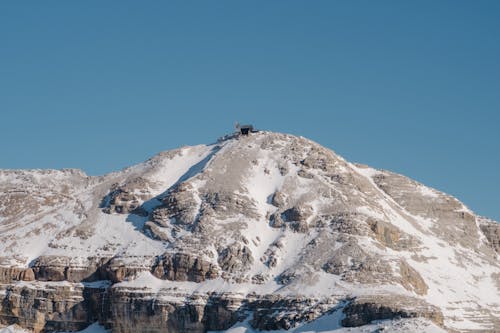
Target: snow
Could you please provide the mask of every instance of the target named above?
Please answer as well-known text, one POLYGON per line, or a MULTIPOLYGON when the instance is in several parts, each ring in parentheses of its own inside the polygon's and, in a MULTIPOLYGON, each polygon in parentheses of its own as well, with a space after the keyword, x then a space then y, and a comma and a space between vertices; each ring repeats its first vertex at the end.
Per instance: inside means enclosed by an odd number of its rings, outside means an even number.
MULTIPOLYGON (((377 172, 373 169, 359 167, 351 165, 354 171, 363 176, 378 190, 382 197, 378 202, 383 209, 390 222, 405 232, 417 238, 423 243, 418 255, 428 258, 426 262, 412 259, 412 253, 398 253, 422 276, 429 288, 428 292, 423 298, 431 304, 438 306, 443 311, 446 326, 458 330, 468 329, 487 330, 492 328, 481 323, 479 319, 483 316, 488 316, 481 309, 500 309, 500 301, 498 294, 490 291, 496 289, 495 282, 491 277, 493 273, 500 273, 498 267, 487 265, 482 262, 473 262, 466 259, 478 256, 472 250, 463 248, 459 245, 450 246, 434 235, 429 229, 435 222, 426 218, 414 215, 410 213, 400 206, 390 197, 376 186, 371 177, 377 172), (476 281, 465 288, 464 281, 476 281)), ((422 195, 433 198, 437 198, 439 192, 419 184, 418 189, 422 195)), ((380 217, 380 213, 365 207, 358 207, 358 212, 364 213, 369 216, 380 217)), ((496 316, 500 316, 500 311, 494 311, 496 316)), ((463 212, 470 212, 464 205, 463 212)))
POLYGON ((378 174, 380 174, 380 171, 376 169, 367 166, 361 165, 355 165, 351 163, 348 163, 350 167, 356 171, 359 174, 371 180, 372 177, 378 174))
MULTIPOLYGON (((16 221, 18 225, 12 239, 23 238, 22 262, 15 263, 25 267, 41 255, 64 256, 72 257, 72 264, 78 263, 84 265, 89 254, 102 257, 121 256, 131 264, 141 264, 141 257, 153 257, 165 251, 165 243, 148 238, 142 231, 146 218, 133 215, 120 215, 106 214, 96 207, 92 217, 92 222, 86 227, 91 234, 89 238, 82 238, 70 232, 66 237, 54 239, 56 235, 83 225, 82 217, 75 212, 78 203, 87 209, 92 209, 95 195, 93 187, 76 186, 67 197, 71 200, 50 208, 45 207, 34 215, 25 214, 22 221, 16 221)), ((151 195, 158 195, 182 179, 187 179, 199 173, 217 150, 216 146, 199 145, 180 149, 177 154, 156 157, 160 164, 152 166, 150 161, 138 165, 106 176, 102 179, 126 178, 140 175, 156 184, 151 191, 151 195)), ((12 186, 17 182, 22 186, 33 186, 38 183, 55 183, 69 181, 75 173, 82 178, 84 174, 69 170, 61 171, 49 170, 47 171, 26 171, 10 173, 4 171, 0 172, 0 180, 12 186), (28 185, 24 183, 29 176, 33 178, 28 185)), ((5 255, 17 255, 16 248, 5 242, 0 244, 0 251, 5 255)), ((6 231, 3 235, 8 236, 8 226, 3 224, 0 231, 6 231)), ((54 185, 53 190, 57 195, 62 195, 58 189, 59 185, 54 185)))
MULTIPOLYGON (((76 171, 24 171, 12 173, 0 170, 0 183, 23 187, 49 184, 54 193, 62 194, 61 184, 76 184, 66 196, 72 200, 35 212, 25 214, 14 231, 0 219, 0 236, 11 236, 12 240, 0 242, 0 253, 9 259, 2 261, 2 265, 26 266, 40 255, 69 256, 73 265, 85 265, 88 256, 115 257, 128 266, 149 267, 151 259, 165 251, 168 243, 151 239, 142 232, 147 218, 134 215, 105 214, 95 206, 96 186, 101 184, 106 191, 113 182, 140 176, 152 182, 149 193, 154 196, 160 195, 180 182, 190 180, 198 209, 201 205, 200 192, 206 181, 197 176, 211 168, 210 163, 220 154, 228 154, 232 158, 240 156, 230 154, 233 149, 244 147, 251 158, 252 164, 243 177, 241 194, 251 198, 260 217, 255 219, 236 216, 214 222, 216 231, 222 232, 228 224, 244 221, 247 225, 241 232, 253 254, 254 264, 246 274, 247 279, 259 273, 270 277, 264 284, 230 283, 220 278, 200 283, 161 280, 146 272, 139 274, 136 279, 116 284, 112 287, 149 292, 152 298, 184 302, 186 295, 229 292, 242 299, 250 293, 261 295, 273 293, 284 295, 301 295, 315 297, 341 297, 392 293, 420 298, 440 308, 445 316, 445 324, 452 329, 470 329, 487 330, 492 328, 479 320, 490 311, 492 316, 500 317, 500 300, 494 274, 500 274, 498 264, 490 262, 479 252, 446 242, 431 230, 438 222, 411 214, 375 184, 373 177, 384 172, 372 168, 348 163, 337 168, 344 173, 354 172, 373 186, 367 193, 353 191, 353 196, 362 203, 354 208, 361 215, 388 222, 421 242, 421 248, 402 251, 380 246, 372 237, 353 235, 366 252, 397 262, 403 258, 421 275, 429 288, 427 295, 419 296, 397 284, 392 285, 347 283, 338 276, 302 264, 301 256, 308 243, 318 235, 314 228, 308 233, 299 233, 270 227, 268 217, 278 209, 269 203, 273 194, 287 185, 291 185, 290 199, 297 202, 312 196, 316 198, 304 200, 314 209, 312 220, 321 209, 331 204, 331 197, 317 198, 321 192, 312 186, 322 186, 347 201, 351 198, 323 178, 320 172, 308 170, 314 176, 314 180, 295 177, 300 167, 287 162, 288 174, 282 176, 278 167, 279 158, 273 150, 259 149, 259 142, 229 140, 217 145, 204 145, 182 148, 171 154, 160 155, 150 161, 98 179, 89 177, 87 186, 71 177, 87 177, 76 171), (291 267, 301 273, 303 279, 284 286, 277 284, 275 278, 291 267), (260 259, 275 241, 279 241, 284 245, 273 249, 278 260, 276 266, 269 268, 260 259), (94 211, 94 215, 83 218, 78 213, 78 205, 84 206, 83 212, 94 211), (80 237, 74 230, 89 231, 88 237, 80 237), (22 238, 22 250, 13 242, 22 238), (55 235, 65 233, 65 237, 55 239, 55 235)), ((403 332, 402 327, 407 327, 407 332, 443 332, 431 324, 415 320, 385 323, 377 323, 359 328, 342 328, 338 325, 339 313, 332 313, 291 331, 300 332, 360 332, 377 329, 383 325, 394 332, 403 332)), ((83 287, 69 282, 17 282, 28 287, 43 289, 58 286, 83 287)), ((416 193, 430 199, 438 199, 444 194, 418 183, 416 193)), ((228 332, 252 332, 247 320, 232 327, 228 332)), ((93 324, 86 333, 105 332, 98 324, 93 324)), ((147 205, 151 208, 161 203, 153 198, 147 205)), ((95 287, 107 287, 109 282, 95 282, 95 287)), ((0 328, 0 333, 6 333, 17 328, 0 328)), ((465 205, 458 212, 472 213, 465 205)), ((480 242, 487 242, 485 236, 479 233, 480 242)), ((286 139, 279 144, 287 146, 286 139)), ((236 241, 228 236, 227 242, 236 241)), ((215 253, 211 262, 217 261, 215 253)), ((332 243, 330 250, 338 245, 332 243)))
POLYGON ((138 275, 136 279, 130 281, 126 281, 113 285, 114 288, 126 289, 132 291, 139 289, 148 291, 153 294, 161 295, 162 292, 175 290, 177 294, 184 295, 197 293, 202 294, 210 293, 214 292, 219 293, 232 293, 241 297, 248 295, 249 293, 266 294, 273 293, 282 286, 273 281, 263 285, 259 285, 250 283, 241 283, 237 284, 228 282, 221 278, 219 278, 198 283, 186 281, 171 281, 158 279, 149 272, 143 272, 138 275))
POLYGON ((98 324, 100 323, 94 323, 83 330, 75 332, 58 332, 61 333, 109 333, 110 331, 111 330, 107 330, 102 326, 98 324))
POLYGON ((178 182, 188 179, 201 172, 210 159, 218 150, 217 146, 211 145, 197 145, 199 146, 185 147, 181 149, 179 154, 170 159, 166 159, 162 160, 160 165, 155 167, 154 172, 151 173, 148 178, 153 181, 157 182, 159 185, 157 191, 152 193, 154 195, 158 195, 178 182))
POLYGON ((10 325, 12 326, 4 327, 2 328, 0 325, 0 333, 30 333, 30 331, 24 329, 16 325, 10 325))
MULTIPOLYGON (((403 319, 375 321, 369 324, 358 327, 342 327, 340 323, 343 317, 341 309, 329 314, 327 314, 311 322, 299 324, 298 326, 287 330, 279 330, 265 331, 269 333, 329 333, 357 333, 382 332, 395 333, 446 333, 446 331, 428 320, 422 319, 403 319)), ((256 333, 261 331, 253 329, 250 324, 250 317, 244 321, 236 324, 227 330, 218 332, 233 333, 256 333)))
POLYGON ((418 188, 421 194, 428 197, 434 198, 438 198, 440 196, 436 192, 435 190, 425 186, 420 185, 418 188))

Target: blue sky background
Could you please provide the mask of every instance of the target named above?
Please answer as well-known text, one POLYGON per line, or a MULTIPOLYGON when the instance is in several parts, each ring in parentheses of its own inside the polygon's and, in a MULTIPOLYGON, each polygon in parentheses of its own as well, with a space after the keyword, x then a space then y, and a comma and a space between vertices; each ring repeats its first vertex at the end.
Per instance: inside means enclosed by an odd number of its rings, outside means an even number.
POLYGON ((218 137, 231 131, 234 121, 254 123, 258 128, 306 136, 336 151, 347 159, 398 172, 456 196, 478 213, 500 219, 500 1, 177 1, 87 1, 13 1, 0 3, 0 168, 51 168, 78 167, 93 175, 101 174, 140 162, 160 151, 180 146, 212 142, 218 137))

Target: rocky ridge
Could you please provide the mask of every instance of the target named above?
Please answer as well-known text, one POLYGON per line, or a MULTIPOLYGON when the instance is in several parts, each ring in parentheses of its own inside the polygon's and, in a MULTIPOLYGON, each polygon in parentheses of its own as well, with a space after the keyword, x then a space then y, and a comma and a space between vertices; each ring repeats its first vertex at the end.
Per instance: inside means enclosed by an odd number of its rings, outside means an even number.
POLYGON ((496 222, 477 216, 455 198, 397 174, 347 162, 333 152, 304 138, 279 133, 261 132, 248 136, 230 137, 208 146, 185 147, 162 153, 143 163, 105 176, 91 177, 77 170, 0 170, 0 324, 21 326, 37 332, 80 330, 96 321, 116 332, 166 332, 224 330, 247 319, 250 328, 264 330, 289 329, 336 311, 343 314, 333 325, 355 326, 366 325, 375 320, 402 318, 425 318, 446 330, 463 332, 500 330, 500 264, 498 258, 500 230, 496 222))

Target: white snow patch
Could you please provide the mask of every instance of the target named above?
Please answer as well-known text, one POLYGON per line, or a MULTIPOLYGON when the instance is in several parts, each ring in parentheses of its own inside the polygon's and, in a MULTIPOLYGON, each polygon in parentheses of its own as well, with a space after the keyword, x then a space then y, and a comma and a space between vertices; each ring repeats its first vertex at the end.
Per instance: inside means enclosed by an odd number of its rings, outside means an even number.
POLYGON ((26 330, 16 325, 11 325, 7 327, 1 327, 0 325, 0 333, 30 333, 30 331, 28 330, 26 330))
POLYGON ((434 198, 438 198, 439 196, 439 195, 434 189, 421 185, 419 185, 418 188, 421 194, 428 197, 434 198))
POLYGON ((59 332, 62 333, 106 333, 110 332, 110 330, 106 330, 103 326, 99 325, 99 323, 95 322, 97 323, 92 324, 83 330, 75 332, 59 332))
MULTIPOLYGON (((269 333, 286 333, 290 332, 299 333, 328 333, 332 332, 339 333, 358 333, 377 332, 400 333, 446 333, 446 331, 428 320, 419 318, 376 321, 366 325, 358 327, 341 327, 341 320, 343 319, 342 308, 330 314, 327 314, 319 318, 308 323, 303 323, 295 327, 288 330, 282 330, 266 331, 269 333)), ((230 333, 256 333, 261 331, 252 328, 250 324, 250 317, 244 321, 236 324, 229 329, 221 332, 230 333)))

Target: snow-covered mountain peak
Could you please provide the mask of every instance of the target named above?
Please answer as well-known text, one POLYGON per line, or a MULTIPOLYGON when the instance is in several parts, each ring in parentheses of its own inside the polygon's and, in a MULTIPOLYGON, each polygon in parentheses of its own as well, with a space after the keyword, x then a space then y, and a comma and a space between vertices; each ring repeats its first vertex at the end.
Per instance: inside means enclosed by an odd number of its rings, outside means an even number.
MULTIPOLYGON (((149 297, 166 306, 172 297, 187 299, 225 294, 240 303, 224 310, 235 315, 220 321, 232 325, 243 312, 250 311, 254 318, 248 325, 259 329, 282 328, 309 320, 329 311, 342 311, 342 324, 353 326, 392 316, 424 317, 445 328, 465 331, 499 329, 500 287, 500 264, 498 258, 500 231, 497 223, 477 216, 457 199, 398 174, 348 162, 330 150, 305 138, 273 132, 259 132, 248 135, 228 136, 213 144, 181 148, 160 153, 143 163, 99 177, 91 177, 78 170, 0 170, 0 276, 5 284, 20 279, 33 287, 41 281, 66 281, 77 283, 108 279, 114 284, 106 289, 119 294, 127 291, 127 297, 149 297), (265 312, 262 307, 265 299, 274 312, 265 312), (280 302, 289 302, 285 309, 276 309, 280 302), (308 300, 308 305, 300 303, 298 299, 308 300)), ((230 326, 214 327, 204 323, 206 329, 222 329, 230 326)))

